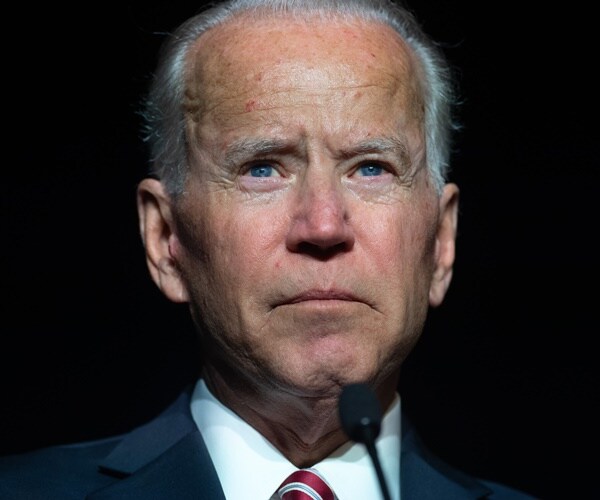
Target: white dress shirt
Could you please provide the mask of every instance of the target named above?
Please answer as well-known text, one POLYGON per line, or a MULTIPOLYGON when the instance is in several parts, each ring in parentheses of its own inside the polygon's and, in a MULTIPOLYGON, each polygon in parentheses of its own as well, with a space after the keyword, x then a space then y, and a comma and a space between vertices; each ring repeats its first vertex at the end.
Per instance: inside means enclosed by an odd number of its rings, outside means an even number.
MULTIPOLYGON (((227 500, 239 500, 248 498, 269 500, 274 499, 273 494, 286 477, 297 469, 268 441, 252 427, 223 405, 210 392, 201 378, 197 383, 192 396, 191 409, 193 419, 201 432, 216 469, 227 500)), ((348 443, 314 466, 334 490, 338 500, 349 500, 362 499, 377 500, 382 498, 378 479, 370 457, 364 445, 348 443)), ((398 395, 383 419, 380 434, 376 442, 376 446, 383 471, 392 500, 400 500, 400 399, 398 395)))

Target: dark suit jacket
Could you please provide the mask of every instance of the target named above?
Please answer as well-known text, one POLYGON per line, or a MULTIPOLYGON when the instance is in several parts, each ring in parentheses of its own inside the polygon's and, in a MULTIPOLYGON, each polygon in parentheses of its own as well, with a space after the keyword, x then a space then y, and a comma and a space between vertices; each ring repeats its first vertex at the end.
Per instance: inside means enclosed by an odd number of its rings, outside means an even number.
MULTIPOLYGON (((0 500, 49 500, 86 499, 93 500, 114 499, 225 500, 218 477, 201 435, 193 421, 190 410, 191 387, 183 393, 167 410, 150 422, 124 435, 91 442, 53 447, 0 458, 0 500)), ((502 485, 474 479, 441 462, 427 451, 408 422, 403 420, 401 467, 402 483, 402 500, 526 499, 531 497, 502 485)))

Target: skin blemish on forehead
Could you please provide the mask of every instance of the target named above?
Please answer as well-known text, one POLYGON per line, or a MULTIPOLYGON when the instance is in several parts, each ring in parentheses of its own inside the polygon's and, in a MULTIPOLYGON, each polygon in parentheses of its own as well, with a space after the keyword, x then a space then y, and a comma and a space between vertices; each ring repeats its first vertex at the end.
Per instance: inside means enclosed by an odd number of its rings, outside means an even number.
POLYGON ((355 39, 359 37, 358 36, 352 29, 346 28, 342 30, 343 33, 348 36, 355 39))
POLYGON ((257 107, 257 103, 255 99, 251 99, 247 101, 245 105, 245 111, 248 112, 254 111, 257 107))

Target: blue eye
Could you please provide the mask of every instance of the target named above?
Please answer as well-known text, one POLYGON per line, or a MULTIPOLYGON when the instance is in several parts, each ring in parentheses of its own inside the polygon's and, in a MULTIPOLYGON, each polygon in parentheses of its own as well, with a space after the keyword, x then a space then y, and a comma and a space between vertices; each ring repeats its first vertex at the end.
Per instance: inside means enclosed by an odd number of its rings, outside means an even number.
POLYGON ((270 177, 274 174, 274 169, 271 165, 265 164, 257 164, 259 165, 252 166, 249 170, 251 177, 270 177))
POLYGON ((382 174, 384 170, 382 166, 372 163, 366 163, 368 164, 361 165, 358 170, 361 176, 378 176, 382 174))

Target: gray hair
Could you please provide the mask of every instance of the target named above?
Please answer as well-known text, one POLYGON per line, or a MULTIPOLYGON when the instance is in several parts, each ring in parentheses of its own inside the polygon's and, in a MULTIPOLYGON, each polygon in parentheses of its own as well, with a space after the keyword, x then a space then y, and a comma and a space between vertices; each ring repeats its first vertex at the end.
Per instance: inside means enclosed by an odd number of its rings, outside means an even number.
POLYGON ((297 15, 315 15, 324 18, 342 18, 381 22, 393 28, 410 47, 421 67, 420 81, 424 105, 423 129, 425 134, 426 164, 435 189, 440 193, 448 175, 453 132, 460 127, 454 118, 453 109, 457 102, 452 71, 439 45, 424 32, 411 11, 407 8, 390 0, 227 0, 215 4, 193 16, 178 27, 164 42, 159 53, 158 65, 148 92, 142 103, 140 114, 143 120, 143 140, 148 143, 150 150, 151 174, 161 179, 169 195, 176 197, 182 193, 188 169, 188 148, 183 107, 186 80, 185 70, 186 56, 189 50, 203 33, 242 14, 258 16, 272 16, 276 14, 297 15))

